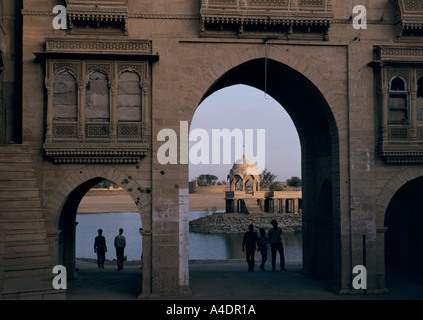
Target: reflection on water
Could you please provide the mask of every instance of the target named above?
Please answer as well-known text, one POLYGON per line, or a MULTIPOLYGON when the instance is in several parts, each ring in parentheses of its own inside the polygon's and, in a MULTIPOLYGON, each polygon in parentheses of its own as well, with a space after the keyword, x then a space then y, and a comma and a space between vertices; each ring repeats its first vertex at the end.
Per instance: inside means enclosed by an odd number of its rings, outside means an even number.
MULTIPOLYGON (((127 246, 125 250, 125 254, 129 260, 139 260, 141 255, 142 239, 139 233, 139 228, 142 226, 140 217, 138 213, 109 213, 105 214, 89 214, 77 215, 76 246, 76 257, 81 258, 96 258, 93 248, 94 239, 97 234, 97 229, 101 228, 105 237, 108 248, 105 258, 111 260, 116 258, 113 244, 114 238, 118 233, 118 229, 122 227, 126 238, 127 246)), ((242 244, 243 234, 211 234, 189 233, 189 258, 192 260, 215 260, 238 259, 244 259, 245 255, 242 251, 242 244)), ((302 262, 302 238, 301 234, 283 234, 283 239, 285 254, 285 258, 287 262, 302 262)), ((196 219, 207 214, 211 214, 211 212, 206 213, 202 211, 194 211, 190 213, 189 220, 196 219)), ((270 256, 270 247, 268 253, 270 256)))
MULTIPOLYGON (((190 233, 189 239, 190 259, 193 260, 214 260, 237 259, 245 259, 245 254, 242 250, 242 246, 243 234, 210 234, 190 233)), ((302 239, 301 234, 283 234, 283 239, 285 258, 286 262, 302 262, 302 239)), ((270 258, 270 247, 269 245, 268 254, 270 258)), ((257 257, 259 257, 261 253, 257 253, 257 257)))

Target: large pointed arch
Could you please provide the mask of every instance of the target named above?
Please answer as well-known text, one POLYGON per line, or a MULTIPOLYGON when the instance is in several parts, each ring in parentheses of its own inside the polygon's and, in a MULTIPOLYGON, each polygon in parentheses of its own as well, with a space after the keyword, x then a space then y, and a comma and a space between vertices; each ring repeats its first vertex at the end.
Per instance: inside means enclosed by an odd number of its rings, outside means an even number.
MULTIPOLYGON (((244 84, 264 91, 282 105, 290 116, 298 132, 301 144, 302 156, 303 200, 303 271, 307 274, 314 275, 316 271, 325 269, 329 263, 339 267, 330 267, 330 271, 326 274, 333 279, 335 287, 342 287, 341 261, 342 257, 341 249, 341 217, 340 154, 340 145, 337 122, 328 101, 316 85, 306 76, 289 65, 276 60, 260 57, 234 66, 212 81, 208 77, 209 86, 204 92, 200 100, 202 101, 214 92, 233 85, 244 84), (313 253, 317 250, 314 244, 316 237, 319 237, 319 219, 314 219, 318 214, 318 206, 322 207, 331 208, 330 216, 324 220, 324 224, 330 224, 333 237, 328 236, 326 242, 331 242, 327 247, 334 251, 329 254, 330 259, 313 259, 313 253), (319 192, 323 181, 329 181, 330 189, 324 198, 319 197, 319 192), (318 202, 323 199, 331 203, 325 205, 318 202)), ((307 74, 313 78, 323 87, 327 85, 319 74, 307 70, 307 74)), ((303 61, 300 69, 304 69, 303 61)), ((329 94, 330 99, 335 96, 329 94)))

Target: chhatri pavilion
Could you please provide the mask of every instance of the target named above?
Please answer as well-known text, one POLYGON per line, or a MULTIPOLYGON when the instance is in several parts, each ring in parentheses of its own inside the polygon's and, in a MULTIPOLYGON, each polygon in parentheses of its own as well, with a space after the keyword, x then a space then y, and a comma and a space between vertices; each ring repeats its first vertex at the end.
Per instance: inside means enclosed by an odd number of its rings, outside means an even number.
POLYGON ((275 212, 282 213, 301 213, 302 191, 273 191, 261 190, 260 185, 262 178, 261 172, 257 167, 255 163, 249 160, 243 154, 243 158, 235 162, 227 177, 229 181, 230 187, 229 191, 225 191, 226 212, 231 213, 262 214, 266 212, 271 213, 275 212))

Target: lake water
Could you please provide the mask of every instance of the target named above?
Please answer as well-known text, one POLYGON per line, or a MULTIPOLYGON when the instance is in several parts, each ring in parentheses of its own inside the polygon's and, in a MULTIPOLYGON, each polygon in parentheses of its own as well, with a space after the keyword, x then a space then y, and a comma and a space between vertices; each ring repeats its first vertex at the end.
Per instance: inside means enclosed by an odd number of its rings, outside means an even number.
MULTIPOLYGON (((76 258, 96 258, 93 248, 94 240, 98 229, 102 229, 105 237, 108 250, 106 254, 106 259, 111 260, 116 258, 113 242, 119 228, 123 228, 127 245, 125 250, 125 254, 129 261, 134 260, 139 260, 142 252, 142 238, 139 233, 139 229, 142 225, 139 213, 107 213, 103 214, 78 214, 76 220, 78 224, 76 228, 76 258)), ((189 259, 194 260, 213 260, 244 259, 245 255, 242 251, 242 242, 243 234, 208 234, 194 233, 190 232, 189 237, 189 259)), ((285 254, 285 258, 287 262, 302 262, 302 241, 301 234, 283 234, 283 239, 285 254)), ((192 211, 188 220, 193 220, 210 213, 199 211, 192 211)), ((257 258, 261 255, 258 253, 257 258)))

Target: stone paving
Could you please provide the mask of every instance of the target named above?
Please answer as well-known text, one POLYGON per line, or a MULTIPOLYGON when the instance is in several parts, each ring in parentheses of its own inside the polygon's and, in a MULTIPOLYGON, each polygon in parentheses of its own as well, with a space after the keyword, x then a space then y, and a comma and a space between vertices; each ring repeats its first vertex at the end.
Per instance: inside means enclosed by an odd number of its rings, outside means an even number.
MULTIPOLYGON (((191 296, 163 297, 159 299, 182 300, 406 300, 423 300, 423 278, 407 278, 396 275, 388 275, 387 282, 390 292, 386 294, 368 295, 340 295, 329 290, 330 283, 325 280, 311 279, 300 274, 301 265, 295 264, 287 264, 287 271, 263 271, 248 272, 246 262, 238 260, 230 260, 226 261, 202 261, 190 263, 190 282, 191 296)), ((106 264, 105 269, 97 269, 96 264, 84 261, 78 261, 77 265, 79 269, 78 280, 68 281, 67 300, 136 300, 141 290, 141 277, 142 271, 139 265, 126 265, 124 270, 118 272, 114 263, 106 264)))

